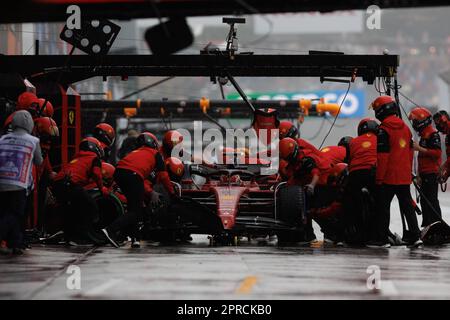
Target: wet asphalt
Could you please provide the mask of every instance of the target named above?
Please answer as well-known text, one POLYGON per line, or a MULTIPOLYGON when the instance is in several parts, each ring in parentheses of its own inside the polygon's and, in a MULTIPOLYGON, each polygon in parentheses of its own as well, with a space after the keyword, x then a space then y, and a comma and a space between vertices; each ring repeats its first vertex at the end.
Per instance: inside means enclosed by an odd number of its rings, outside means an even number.
MULTIPOLYGON (((430 247, 411 249, 404 246, 387 249, 343 248, 327 246, 320 241, 310 246, 279 247, 275 241, 242 240, 239 246, 210 247, 206 235, 195 235, 192 243, 172 246, 146 242, 140 249, 130 249, 128 245, 119 249, 108 247, 73 247, 37 245, 23 255, 14 257, 0 256, 0 299, 230 299, 234 300, 245 299, 450 299, 450 246, 430 247)), ((440 196, 445 220, 450 221, 450 193, 440 196)), ((401 232, 398 207, 395 203, 392 208, 392 231, 401 232)), ((316 234, 320 240, 322 236, 317 228, 316 234)))

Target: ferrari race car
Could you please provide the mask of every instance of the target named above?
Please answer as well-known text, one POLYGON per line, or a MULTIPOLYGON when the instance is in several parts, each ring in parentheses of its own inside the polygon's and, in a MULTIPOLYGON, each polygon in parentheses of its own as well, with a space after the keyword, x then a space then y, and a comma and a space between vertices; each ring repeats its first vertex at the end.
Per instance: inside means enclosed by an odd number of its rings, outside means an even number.
MULTIPOLYGON (((154 209, 144 230, 147 239, 159 240, 175 238, 180 234, 209 234, 211 244, 232 244, 236 245, 240 237, 269 236, 276 235, 279 242, 299 242, 304 240, 305 206, 305 196, 302 186, 289 186, 284 182, 278 181, 277 176, 260 175, 261 165, 217 165, 213 167, 202 165, 189 165, 190 179, 185 180, 177 186, 180 198, 176 203, 171 203, 165 194, 162 206, 158 210, 154 209)), ((164 193, 161 187, 159 192, 164 193)))

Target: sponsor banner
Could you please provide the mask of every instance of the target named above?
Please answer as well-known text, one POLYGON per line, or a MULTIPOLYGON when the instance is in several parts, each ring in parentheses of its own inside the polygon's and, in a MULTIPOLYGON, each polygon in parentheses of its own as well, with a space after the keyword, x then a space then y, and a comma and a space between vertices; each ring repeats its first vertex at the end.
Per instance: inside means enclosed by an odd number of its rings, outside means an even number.
MULTIPOLYGON (((340 104, 342 100, 345 96, 346 90, 316 90, 318 91, 302 92, 259 92, 247 93, 249 98, 259 100, 289 100, 312 99, 317 99, 324 98, 325 103, 335 103, 340 104)), ((347 95, 341 109, 340 117, 355 118, 360 118, 364 116, 366 112, 365 97, 365 90, 351 90, 347 95)), ((242 98, 237 94, 229 94, 226 98, 230 100, 239 100, 242 98)))

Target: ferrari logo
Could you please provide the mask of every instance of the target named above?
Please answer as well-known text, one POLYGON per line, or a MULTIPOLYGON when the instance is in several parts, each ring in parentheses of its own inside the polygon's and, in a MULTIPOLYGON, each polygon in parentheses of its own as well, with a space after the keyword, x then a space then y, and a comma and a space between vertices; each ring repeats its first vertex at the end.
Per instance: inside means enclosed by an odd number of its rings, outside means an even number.
POLYGON ((69 124, 72 125, 74 124, 75 116, 74 111, 69 111, 68 117, 69 121, 69 124))
POLYGON ((182 170, 180 169, 182 168, 177 168, 177 172, 176 170, 177 175, 180 175, 182 170))
POLYGON ((407 143, 404 139, 400 139, 399 142, 399 144, 401 148, 405 148, 407 144, 407 143))
POLYGON ((368 148, 372 146, 372 143, 368 141, 366 141, 362 143, 362 147, 364 148, 368 148))

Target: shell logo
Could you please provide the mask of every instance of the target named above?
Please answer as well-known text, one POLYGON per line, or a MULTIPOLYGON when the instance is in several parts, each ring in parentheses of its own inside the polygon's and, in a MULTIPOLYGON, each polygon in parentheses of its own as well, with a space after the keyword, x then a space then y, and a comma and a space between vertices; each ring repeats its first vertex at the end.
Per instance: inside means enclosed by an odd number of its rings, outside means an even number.
POLYGON ((405 140, 404 139, 400 139, 399 142, 399 144, 401 148, 405 148, 407 144, 405 140))
POLYGON ((330 151, 330 148, 327 147, 323 149, 320 151, 325 153, 330 151))
POLYGON ((372 143, 368 141, 366 141, 362 143, 362 147, 364 148, 368 148, 372 146, 372 143))

